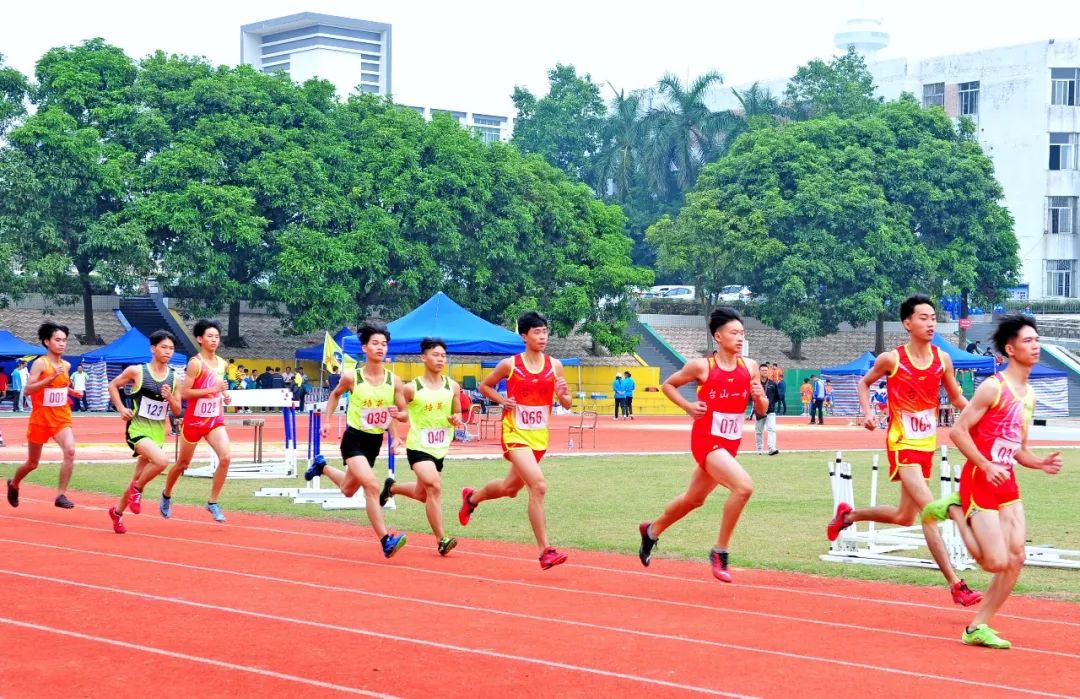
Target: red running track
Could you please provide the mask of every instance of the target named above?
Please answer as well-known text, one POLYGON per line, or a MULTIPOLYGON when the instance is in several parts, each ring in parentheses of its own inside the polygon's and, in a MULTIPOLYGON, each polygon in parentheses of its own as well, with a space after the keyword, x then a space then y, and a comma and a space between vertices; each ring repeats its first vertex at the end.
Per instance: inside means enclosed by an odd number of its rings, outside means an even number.
POLYGON ((657 558, 647 571, 632 557, 572 550, 568 564, 541 572, 530 546, 464 540, 447 559, 436 555, 433 537, 416 534, 390 562, 383 559, 368 527, 229 512, 229 524, 217 525, 198 509, 175 505, 173 520, 161 520, 152 501, 141 516, 127 515, 128 535, 111 533, 103 498, 80 493, 76 510, 61 511, 51 506, 51 490, 27 485, 20 508, 0 510, 0 579, 6 603, 0 613, 0 686, 5 697, 133 696, 147 694, 168 697, 239 695, 296 696, 506 697, 512 693, 577 697, 714 695, 768 697, 862 695, 881 697, 976 695, 981 697, 1071 696, 1080 688, 1080 605, 1023 598, 1010 600, 995 627, 1016 646, 1007 652, 964 647, 957 638, 972 612, 945 605, 943 590, 740 569, 732 586, 713 581, 705 564, 657 558))

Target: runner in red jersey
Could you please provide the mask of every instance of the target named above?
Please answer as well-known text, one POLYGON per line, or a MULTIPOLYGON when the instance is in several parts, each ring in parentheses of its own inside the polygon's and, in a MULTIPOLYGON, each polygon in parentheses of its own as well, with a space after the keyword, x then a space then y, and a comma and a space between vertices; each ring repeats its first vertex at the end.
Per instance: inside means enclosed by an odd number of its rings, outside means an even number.
POLYGON ((1029 374, 1039 359, 1040 349, 1036 323, 1032 318, 1017 314, 1002 318, 993 336, 993 341, 999 352, 1010 360, 1007 368, 979 386, 970 402, 960 415, 951 431, 952 441, 968 460, 963 468, 959 493, 932 503, 924 509, 924 518, 938 520, 950 517, 955 521, 969 551, 983 569, 994 574, 983 603, 962 636, 962 643, 1002 649, 1011 647, 1011 643, 999 636, 988 624, 1013 590, 1025 560, 1026 520, 1014 471, 1014 464, 1056 475, 1063 465, 1060 451, 1043 457, 1037 456, 1027 446, 1028 428, 1034 412, 1035 396, 1028 382, 1029 374))
MULTIPOLYGON (((913 295, 900 304, 900 317, 910 336, 908 343, 878 356, 874 365, 857 386, 865 429, 873 431, 878 425, 870 405, 870 389, 885 376, 889 419, 886 440, 890 480, 901 482, 900 505, 852 509, 848 503, 841 502, 826 529, 828 541, 834 541, 843 529, 858 521, 869 521, 906 526, 913 525, 920 512, 934 498, 926 480, 931 477, 936 448, 940 388, 943 383, 953 405, 961 409, 967 404, 957 380, 949 356, 931 344, 936 328, 936 309, 931 299, 924 295, 913 295)), ((953 602, 966 606, 974 605, 982 599, 982 594, 973 590, 955 573, 937 523, 923 521, 922 528, 928 549, 948 583, 953 602)))
POLYGON ((753 491, 753 481, 736 459, 741 441, 747 403, 752 400, 756 414, 765 414, 768 409, 768 400, 758 377, 758 364, 741 357, 745 334, 740 316, 731 308, 718 308, 710 315, 709 328, 718 348, 710 357, 692 360, 665 381, 661 389, 668 398, 694 418, 691 434, 691 450, 697 464, 686 491, 668 504, 664 512, 655 521, 642 523, 639 527, 640 540, 639 557, 643 565, 649 566, 651 553, 663 531, 703 504, 718 484, 727 488, 730 494, 725 504, 716 545, 709 553, 713 576, 724 582, 732 582, 732 577, 728 567, 728 546, 736 524, 753 491), (678 388, 693 381, 699 384, 696 402, 691 403, 679 394, 678 388))
POLYGON ((467 525, 474 510, 482 501, 516 496, 524 486, 529 490, 528 516, 540 551, 540 567, 545 570, 565 562, 568 556, 548 544, 544 503, 547 488, 540 462, 548 448, 550 415, 554 399, 568 410, 572 404, 561 363, 545 354, 548 335, 548 321, 537 312, 530 311, 518 318, 517 329, 525 343, 525 353, 502 360, 478 388, 487 399, 503 406, 502 436, 504 456, 510 463, 510 471, 505 478, 489 482, 480 489, 464 488, 459 516, 460 525, 467 525), (504 398, 495 388, 503 378, 507 379, 507 394, 504 398))
POLYGON ((213 477, 210 498, 205 506, 216 522, 226 522, 225 517, 217 502, 225 482, 231 459, 231 447, 229 437, 224 425, 224 406, 230 403, 225 376, 226 362, 215 354, 221 337, 221 324, 212 320, 198 320, 193 329, 193 334, 200 347, 200 352, 189 360, 180 396, 188 402, 184 414, 180 448, 177 460, 168 473, 159 508, 163 517, 169 518, 171 514, 171 495, 176 482, 190 464, 198 441, 205 439, 217 455, 218 464, 213 477))

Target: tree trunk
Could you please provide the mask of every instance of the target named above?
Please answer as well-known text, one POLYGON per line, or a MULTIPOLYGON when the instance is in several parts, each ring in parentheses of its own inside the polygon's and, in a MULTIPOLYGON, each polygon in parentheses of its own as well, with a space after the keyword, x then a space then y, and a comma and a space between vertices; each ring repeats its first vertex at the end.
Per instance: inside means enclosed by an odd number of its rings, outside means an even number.
MULTIPOLYGON (((960 308, 960 319, 963 320, 968 318, 969 308, 969 290, 966 289, 961 291, 960 308)), ((959 346, 961 349, 965 349, 967 344, 967 330, 961 324, 959 331, 959 346)))
POLYGON ((704 351, 705 355, 709 355, 713 351, 715 342, 712 334, 709 329, 709 320, 714 307, 707 295, 703 294, 700 298, 701 306, 705 321, 705 340, 704 351))
POLYGON ((792 345, 790 354, 792 359, 797 360, 802 359, 802 354, 801 350, 802 344, 802 340, 792 339, 792 345))
POLYGON ((240 309, 240 302, 234 299, 229 306, 229 312, 227 332, 224 344, 229 347, 245 347, 246 345, 240 335, 239 323, 240 309))
POLYGON ((84 320, 84 335, 82 339, 82 344, 87 345, 100 345, 104 344, 103 340, 97 336, 95 326, 93 312, 93 292, 88 272, 84 272, 79 270, 79 278, 82 289, 84 320))
POLYGON ((875 326, 875 344, 874 355, 880 355, 885 351, 884 332, 885 314, 882 312, 877 315, 875 326))

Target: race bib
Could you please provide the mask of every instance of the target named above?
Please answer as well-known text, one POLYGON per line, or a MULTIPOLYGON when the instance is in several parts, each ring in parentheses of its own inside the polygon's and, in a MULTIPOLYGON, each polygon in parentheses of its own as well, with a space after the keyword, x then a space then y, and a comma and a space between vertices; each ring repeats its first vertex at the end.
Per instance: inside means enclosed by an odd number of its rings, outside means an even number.
POLYGON ((712 415, 712 424, 711 433, 713 436, 729 440, 741 440, 745 416, 741 413, 724 413, 714 412, 712 415))
POLYGON ((538 430, 547 428, 548 424, 548 409, 544 406, 527 406, 517 405, 515 412, 515 423, 517 428, 521 430, 538 430))
POLYGON ((934 436, 936 432, 936 421, 933 408, 932 409, 915 412, 902 411, 901 418, 904 434, 907 439, 923 439, 934 436))
POLYGON ((450 430, 446 427, 427 429, 420 429, 421 442, 425 447, 436 448, 443 448, 448 446, 450 441, 450 430))
POLYGON ((140 399, 139 409, 137 416, 143 418, 156 421, 161 421, 166 419, 167 401, 162 401, 154 400, 144 397, 140 399))
POLYGON ((194 416, 198 418, 212 418, 221 415, 221 402, 220 397, 213 397, 211 398, 201 398, 196 401, 194 411, 194 416))
POLYGON ((1016 462, 1015 457, 1022 446, 1020 443, 1002 438, 996 438, 991 449, 991 459, 994 463, 1011 469, 1016 462))
POLYGON ((46 388, 43 392, 43 407, 62 407, 68 403, 68 388, 46 388))
POLYGON ((388 429, 391 419, 388 407, 380 408, 366 408, 361 410, 361 423, 365 428, 380 429, 388 429))

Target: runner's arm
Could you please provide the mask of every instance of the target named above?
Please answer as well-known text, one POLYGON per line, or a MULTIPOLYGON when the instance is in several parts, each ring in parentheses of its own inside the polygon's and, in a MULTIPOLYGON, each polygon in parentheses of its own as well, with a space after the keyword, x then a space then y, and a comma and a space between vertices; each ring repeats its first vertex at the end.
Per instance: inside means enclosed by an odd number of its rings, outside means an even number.
POLYGON ((492 372, 482 381, 478 387, 479 392, 487 399, 498 405, 504 405, 504 398, 499 394, 496 388, 499 382, 510 375, 512 364, 512 358, 502 359, 492 372))
POLYGON ((457 382, 451 379, 450 382, 452 391, 451 406, 451 412, 449 420, 454 427, 459 428, 464 426, 465 414, 461 406, 461 387, 457 382))
POLYGON ((691 403, 680 395, 678 388, 691 382, 703 383, 708 377, 708 361, 704 358, 690 360, 683 368, 666 378, 660 389, 669 400, 689 414, 693 415, 701 402, 691 403))
POLYGON ((564 375, 563 367, 560 361, 556 359, 552 359, 552 368, 556 375, 555 390, 555 395, 561 406, 565 409, 570 409, 573 403, 572 398, 569 393, 569 388, 564 375))
POLYGON ((55 377, 51 375, 41 379, 41 375, 44 371, 46 358, 38 358, 33 361, 30 368, 26 385, 24 391, 28 395, 35 393, 41 390, 51 384, 55 377))
POLYGON ((760 416, 764 416, 767 414, 770 402, 760 381, 759 371, 759 367, 757 363, 751 360, 746 360, 746 365, 750 374, 751 388, 751 399, 755 417, 760 416))
POLYGON ((396 412, 392 414, 392 417, 399 422, 406 423, 409 421, 408 408, 408 403, 405 398, 403 382, 395 374, 394 379, 394 400, 396 412))
POLYGON ((326 414, 328 417, 335 414, 341 396, 346 392, 352 390, 355 379, 352 374, 346 374, 342 373, 338 385, 332 390, 329 396, 326 409, 326 414))
POLYGON ((126 368, 115 378, 108 385, 108 390, 111 402, 118 413, 126 420, 132 418, 132 411, 124 405, 120 395, 119 389, 124 386, 134 383, 141 371, 141 366, 137 365, 133 365, 126 368))
POLYGON ((882 352, 876 359, 874 364, 857 384, 857 391, 862 414, 868 417, 872 415, 869 399, 870 388, 895 370, 897 359, 893 352, 882 352))
POLYGON ((943 382, 951 404, 958 410, 963 410, 969 401, 963 396, 962 389, 956 377, 951 360, 948 356, 942 353, 941 357, 944 369, 943 382))
POLYGON ((950 432, 951 441, 961 453, 977 467, 984 471, 988 479, 994 481, 996 476, 1005 471, 1004 467, 993 463, 979 452, 970 433, 970 431, 997 401, 1000 394, 1000 384, 998 379, 992 378, 982 383, 957 419, 950 432))

